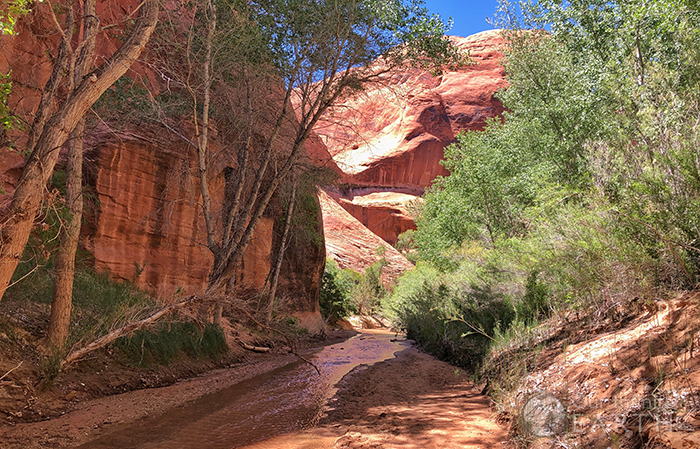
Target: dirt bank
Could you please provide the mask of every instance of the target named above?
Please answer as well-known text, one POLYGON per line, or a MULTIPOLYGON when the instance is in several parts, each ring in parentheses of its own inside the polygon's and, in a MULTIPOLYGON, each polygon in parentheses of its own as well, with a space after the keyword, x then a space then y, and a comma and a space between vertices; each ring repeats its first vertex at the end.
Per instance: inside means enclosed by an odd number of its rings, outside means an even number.
POLYGON ((505 347, 499 356, 487 362, 492 370, 489 379, 490 386, 502 415, 512 418, 514 437, 536 449, 571 447, 598 449, 616 448, 623 449, 681 449, 700 448, 700 325, 700 292, 687 292, 672 300, 630 304, 640 310, 631 310, 621 319, 602 322, 597 330, 578 322, 553 319, 527 338, 513 339, 511 347, 505 347), (567 412, 566 430, 553 437, 536 438, 519 428, 525 403, 540 392, 553 394, 565 407, 567 412), (507 388, 509 382, 515 382, 514 386, 507 388))
POLYGON ((338 383, 338 391, 328 404, 325 415, 316 428, 268 440, 245 448, 252 449, 366 449, 372 448, 393 449, 486 449, 507 447, 508 431, 494 422, 494 414, 487 397, 483 396, 467 377, 466 373, 411 346, 398 353, 395 358, 369 366, 363 365, 356 368, 338 383))
POLYGON ((388 449, 467 448, 502 448, 507 438, 507 431, 494 422, 488 398, 482 395, 467 377, 466 373, 413 348, 407 348, 394 359, 368 367, 360 367, 340 382, 338 392, 331 402, 331 408, 321 423, 322 428, 333 429, 342 435, 335 443, 335 448, 384 448, 388 449))

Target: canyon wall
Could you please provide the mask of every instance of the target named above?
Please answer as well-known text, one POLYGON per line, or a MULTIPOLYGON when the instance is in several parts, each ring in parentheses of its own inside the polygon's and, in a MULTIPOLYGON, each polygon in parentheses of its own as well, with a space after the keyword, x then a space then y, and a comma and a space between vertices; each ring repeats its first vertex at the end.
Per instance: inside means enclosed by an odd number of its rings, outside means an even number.
MULTIPOLYGON (((88 156, 88 182, 97 194, 94 212, 89 215, 82 242, 94 257, 95 268, 118 279, 135 281, 137 285, 166 297, 178 292, 197 293, 205 287, 213 259, 206 245, 206 232, 201 208, 196 154, 190 146, 177 142, 163 143, 149 135, 132 135, 100 139, 88 156)), ((309 225, 295 227, 283 263, 280 296, 287 297, 290 308, 299 312, 318 312, 317 300, 325 256, 323 248, 320 210, 312 206, 300 211, 297 205, 298 214, 306 214, 309 225), (314 232, 318 234, 314 244, 314 232)), ((234 294, 243 295, 257 292, 263 288, 271 267, 271 260, 279 246, 285 218, 280 195, 276 195, 266 212, 245 252, 241 266, 231 284, 234 294)), ((213 172, 209 180, 214 196, 214 214, 219 220, 225 181, 224 169, 213 172)))
MULTIPOLYGON (((136 285, 164 297, 201 292, 206 284, 213 258, 206 246, 205 226, 200 204, 199 182, 196 153, 183 140, 157 131, 152 123, 140 123, 127 109, 116 125, 105 116, 93 120, 86 142, 84 186, 88 195, 81 240, 82 246, 90 251, 95 270, 109 274, 113 279, 133 281, 136 285)), ((318 306, 318 297, 325 258, 322 221, 319 202, 311 188, 298 191, 296 215, 304 219, 295 221, 288 248, 284 257, 277 295, 287 311, 296 314, 308 328, 317 328, 322 324, 318 306)), ((55 53, 60 38, 44 4, 37 3, 37 12, 20 19, 16 36, 0 36, 0 72, 11 73, 13 87, 8 105, 14 113, 30 124, 51 70, 49 56, 55 53)), ((280 244, 285 218, 286 187, 284 183, 279 193, 274 196, 259 225, 235 277, 229 284, 234 295, 253 295, 263 287, 280 244)), ((23 167, 23 157, 15 148, 21 150, 26 138, 25 131, 14 130, 0 136, 0 201, 0 213, 11 197, 23 167)), ((212 162, 209 179, 214 192, 215 215, 221 207, 227 170, 235 166, 236 150, 217 143, 215 130, 212 140, 216 160, 212 162)), ((111 0, 97 0, 97 11, 101 25, 117 24, 139 1, 116 2, 111 0)), ((95 64, 99 65, 121 44, 118 27, 98 37, 95 64)), ((323 145, 311 145, 306 165, 334 165, 323 145)), ((158 86, 158 81, 146 64, 137 64, 126 75, 134 79, 147 79, 150 86, 158 86)), ((280 86, 263 85, 258 89, 266 97, 257 102, 263 107, 274 107, 282 98, 273 98, 280 86)), ((293 132, 295 118, 291 116, 278 141, 293 132)), ((269 126, 255 123, 259 139, 264 139, 269 126)), ((281 158, 289 150, 281 144, 274 148, 281 158)))
MULTIPOLYGON (((412 215, 424 191, 437 176, 449 175, 440 164, 446 146, 453 143, 458 132, 483 129, 487 119, 499 116, 503 111, 503 105, 494 95, 498 90, 507 86, 504 69, 501 64, 503 40, 499 31, 493 30, 466 37, 451 38, 458 47, 469 52, 473 64, 435 76, 423 70, 410 68, 385 75, 380 82, 359 96, 346 102, 326 115, 315 130, 342 173, 337 188, 329 189, 327 198, 322 199, 328 252, 343 268, 364 269, 370 261, 352 254, 357 251, 356 245, 342 234, 328 232, 328 224, 347 219, 335 215, 339 210, 324 203, 332 200, 355 218, 355 224, 366 228, 388 244, 395 244, 399 234, 415 227, 412 215)), ((407 261, 395 266, 400 271, 407 261)))

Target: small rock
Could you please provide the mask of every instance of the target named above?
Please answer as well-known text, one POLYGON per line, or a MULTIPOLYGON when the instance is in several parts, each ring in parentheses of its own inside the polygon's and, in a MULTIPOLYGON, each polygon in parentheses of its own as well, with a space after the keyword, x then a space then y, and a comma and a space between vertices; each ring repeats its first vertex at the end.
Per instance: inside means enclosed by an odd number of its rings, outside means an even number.
POLYGON ((71 390, 65 397, 65 398, 67 401, 71 401, 75 399, 77 397, 77 393, 75 390, 71 390))

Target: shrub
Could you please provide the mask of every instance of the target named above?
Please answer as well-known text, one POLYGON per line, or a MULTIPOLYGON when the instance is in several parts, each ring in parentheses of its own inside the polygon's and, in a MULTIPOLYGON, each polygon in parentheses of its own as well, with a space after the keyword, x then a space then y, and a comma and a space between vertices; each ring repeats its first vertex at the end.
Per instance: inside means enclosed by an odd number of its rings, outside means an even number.
POLYGON ((324 319, 332 323, 338 320, 349 316, 357 311, 350 297, 350 292, 354 284, 345 270, 341 270, 333 260, 327 259, 322 281, 321 289, 319 297, 319 304, 321 313, 324 319))
POLYGON ((493 291, 490 286, 480 286, 473 285, 466 291, 453 290, 444 283, 425 281, 422 285, 414 287, 407 293, 405 285, 402 294, 404 298, 396 303, 394 314, 398 325, 407 332, 407 337, 415 340, 428 351, 440 358, 462 367, 473 369, 477 367, 489 348, 489 343, 500 329, 507 328, 515 317, 515 312, 509 299, 503 295, 493 291))
POLYGON ((550 293, 549 289, 546 284, 538 281, 538 272, 532 271, 528 277, 525 286, 526 291, 523 299, 515 305, 518 319, 527 323, 531 323, 541 318, 545 318, 549 316, 551 312, 549 301, 550 293))
POLYGON ((386 289, 381 280, 382 271, 387 264, 387 260, 383 258, 365 269, 364 273, 359 273, 351 269, 340 269, 334 261, 328 259, 322 280, 322 285, 319 300, 320 309, 323 317, 331 322, 333 322, 356 313, 368 315, 375 313, 380 309, 381 303, 386 294, 386 289))

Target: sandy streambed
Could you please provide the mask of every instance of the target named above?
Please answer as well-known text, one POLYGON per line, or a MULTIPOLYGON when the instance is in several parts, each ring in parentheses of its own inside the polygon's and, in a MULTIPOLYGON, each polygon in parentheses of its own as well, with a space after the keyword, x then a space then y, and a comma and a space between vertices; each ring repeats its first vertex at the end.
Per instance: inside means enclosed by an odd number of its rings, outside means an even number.
POLYGON ((127 447, 132 448, 332 448, 399 447, 404 448, 501 447, 507 432, 493 423, 487 400, 475 391, 463 372, 418 351, 389 333, 366 332, 342 343, 336 343, 308 356, 321 369, 320 377, 311 366, 299 361, 292 355, 280 356, 257 364, 224 370, 163 388, 137 391, 86 402, 77 410, 57 419, 0 429, 0 448, 76 447, 93 448, 127 447))

